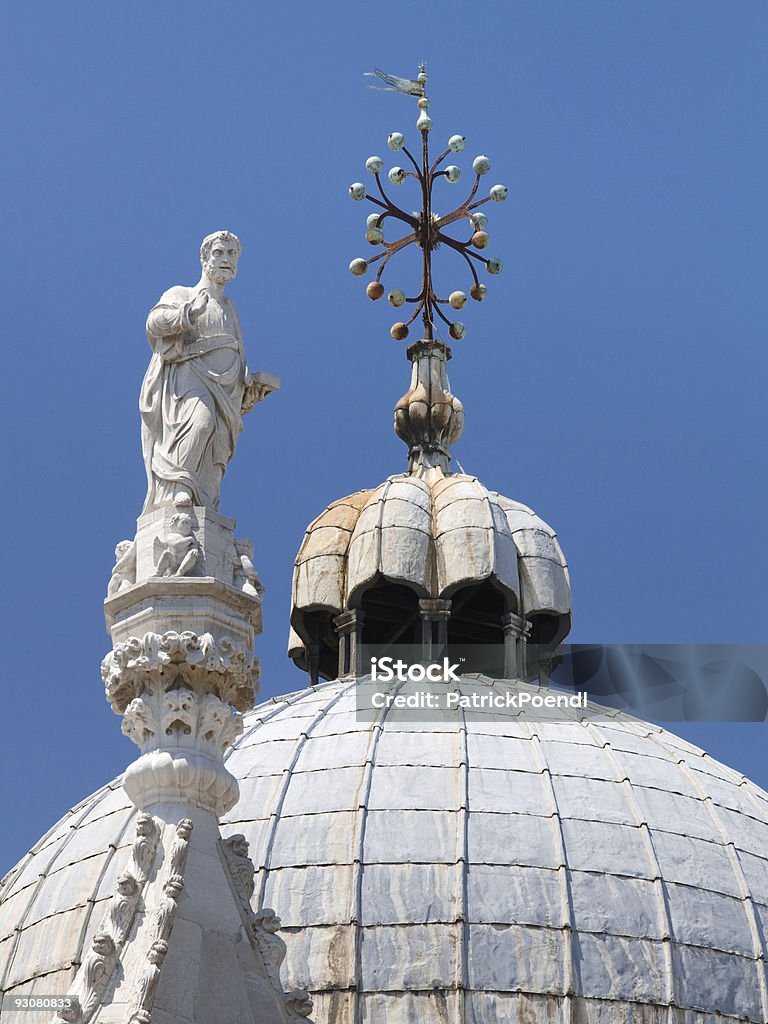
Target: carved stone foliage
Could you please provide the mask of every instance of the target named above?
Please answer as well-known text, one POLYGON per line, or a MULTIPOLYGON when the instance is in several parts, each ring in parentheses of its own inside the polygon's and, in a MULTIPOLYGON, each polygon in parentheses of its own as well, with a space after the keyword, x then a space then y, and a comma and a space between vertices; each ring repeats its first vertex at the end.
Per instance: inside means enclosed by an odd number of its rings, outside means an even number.
POLYGON ((160 835, 158 825, 150 815, 141 812, 136 819, 136 837, 133 843, 128 867, 118 877, 116 888, 108 904, 99 928, 77 974, 73 988, 74 997, 69 1008, 54 1018, 54 1024, 88 1024, 100 1005, 115 970, 121 949, 129 937, 144 886, 155 859, 160 835))
POLYGON ((122 730, 144 753, 168 746, 169 740, 220 756, 243 731, 242 715, 212 694, 198 695, 187 687, 177 687, 167 691, 157 688, 145 691, 143 695, 132 700, 124 712, 122 730))
POLYGON ((288 1021, 306 1024, 312 1011, 313 1004, 308 992, 301 990, 285 993, 280 980, 280 968, 286 954, 286 943, 277 933, 281 926, 279 917, 268 907, 255 912, 251 904, 254 891, 254 865, 249 855, 248 842, 242 834, 237 834, 221 841, 221 848, 234 890, 241 900, 251 940, 260 954, 269 978, 276 991, 284 998, 288 1021))
POLYGON ((212 692, 239 711, 249 710, 254 704, 259 672, 258 661, 245 644, 226 636, 216 639, 209 633, 167 631, 162 634, 148 632, 142 637, 131 637, 126 642, 118 643, 103 659, 101 670, 107 697, 115 713, 122 714, 132 699, 142 693, 152 682, 180 680, 193 690, 212 692))
POLYGON ((288 1012, 289 1021, 294 1022, 301 1022, 301 1024, 306 1024, 313 1008, 313 1001, 306 990, 295 990, 286 994, 285 999, 286 1008, 288 1012))
POLYGON ((169 872, 163 885, 163 894, 156 908, 151 926, 152 942, 146 956, 146 960, 137 977, 132 999, 132 1008, 128 1020, 137 1024, 151 1024, 151 1013, 163 963, 168 951, 170 938, 177 910, 177 901, 184 887, 184 875, 193 825, 191 819, 183 818, 175 827, 175 833, 168 856, 169 872))

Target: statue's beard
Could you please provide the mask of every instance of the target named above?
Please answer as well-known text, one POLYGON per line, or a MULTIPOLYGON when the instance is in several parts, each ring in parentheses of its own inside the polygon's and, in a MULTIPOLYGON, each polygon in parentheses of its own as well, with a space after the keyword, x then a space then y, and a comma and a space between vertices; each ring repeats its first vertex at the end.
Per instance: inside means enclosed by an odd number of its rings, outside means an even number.
POLYGON ((236 271, 232 269, 213 267, 206 267, 207 276, 217 285, 225 285, 233 279, 236 275, 236 271))

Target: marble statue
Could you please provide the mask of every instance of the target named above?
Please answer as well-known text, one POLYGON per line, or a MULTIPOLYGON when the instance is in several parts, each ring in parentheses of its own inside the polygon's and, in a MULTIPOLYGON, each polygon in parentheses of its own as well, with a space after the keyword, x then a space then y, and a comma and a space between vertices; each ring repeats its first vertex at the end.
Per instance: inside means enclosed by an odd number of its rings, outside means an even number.
POLYGON ((180 488, 190 493, 194 505, 219 510, 220 484, 242 427, 242 415, 274 388, 264 383, 262 374, 251 375, 247 368, 241 328, 236 307, 224 293, 224 288, 236 275, 241 246, 236 235, 221 230, 204 238, 200 249, 202 276, 194 287, 175 286, 166 291, 147 317, 147 335, 153 354, 141 388, 142 444, 148 487, 143 513, 171 505, 180 488))

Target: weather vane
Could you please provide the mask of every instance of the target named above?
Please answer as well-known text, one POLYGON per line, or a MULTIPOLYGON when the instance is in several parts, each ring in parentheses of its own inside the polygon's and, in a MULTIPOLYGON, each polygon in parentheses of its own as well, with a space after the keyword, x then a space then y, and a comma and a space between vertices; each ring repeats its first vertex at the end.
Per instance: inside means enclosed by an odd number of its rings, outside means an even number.
POLYGON ((467 296, 463 291, 454 291, 446 298, 440 298, 434 290, 432 275, 432 252, 442 244, 458 252, 468 264, 473 280, 469 294, 476 301, 484 300, 487 290, 478 278, 476 264, 484 265, 488 273, 495 275, 502 271, 502 261, 495 257, 485 257, 479 253, 488 246, 487 217, 476 209, 489 201, 503 202, 509 193, 505 185, 494 185, 486 197, 475 199, 482 176, 490 170, 491 164, 487 156, 477 155, 472 164, 475 180, 467 199, 449 213, 441 216, 433 211, 433 187, 437 178, 443 177, 452 185, 460 180, 461 170, 457 165, 440 166, 449 154, 462 152, 465 147, 465 136, 453 135, 448 141, 448 148, 430 165, 429 134, 432 127, 426 90, 427 76, 422 62, 417 78, 413 80, 390 75, 377 68, 367 75, 381 79, 387 86, 369 86, 418 97, 419 114, 416 126, 421 135, 421 166, 406 147, 403 133, 393 132, 388 137, 388 147, 394 151, 402 151, 414 169, 390 168, 387 176, 390 183, 400 185, 408 178, 416 178, 421 188, 421 210, 410 214, 394 204, 385 193, 381 180, 385 162, 378 156, 368 157, 365 169, 374 177, 380 198, 369 194, 364 184, 358 181, 350 186, 349 194, 356 201, 368 200, 383 210, 372 214, 367 219, 366 239, 372 246, 383 246, 382 251, 369 259, 356 258, 350 264, 350 271, 356 276, 363 276, 374 264, 379 263, 375 279, 367 285, 367 295, 375 301, 386 293, 381 281, 384 269, 394 255, 414 243, 422 249, 422 283, 420 293, 408 298, 403 290, 395 289, 388 293, 388 301, 394 308, 413 303, 415 307, 408 321, 395 323, 389 332, 396 341, 406 339, 410 325, 421 312, 425 340, 433 340, 435 312, 448 326, 450 337, 461 339, 466 331, 462 322, 449 320, 440 307, 449 306, 453 311, 465 307, 467 296), (449 236, 444 229, 463 218, 468 218, 472 229, 470 239, 463 241, 449 236), (389 218, 407 225, 410 231, 394 241, 385 241, 383 224, 389 218))

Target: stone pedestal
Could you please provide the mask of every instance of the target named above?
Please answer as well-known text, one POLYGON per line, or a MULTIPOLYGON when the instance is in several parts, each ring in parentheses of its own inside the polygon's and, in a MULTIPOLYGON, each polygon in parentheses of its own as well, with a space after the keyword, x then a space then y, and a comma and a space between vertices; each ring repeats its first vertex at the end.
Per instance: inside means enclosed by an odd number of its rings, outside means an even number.
POLYGON ((138 745, 142 756, 127 769, 124 780, 125 791, 142 811, 159 802, 187 804, 218 816, 230 809, 239 797, 237 782, 223 765, 223 754, 242 730, 242 714, 253 707, 258 689, 258 663, 253 652, 254 637, 261 631, 261 585, 251 562, 252 544, 234 537, 235 521, 207 508, 193 506, 182 491, 172 505, 140 516, 134 541, 119 544, 104 614, 114 646, 101 665, 107 696, 114 711, 123 716, 123 731, 138 745))

